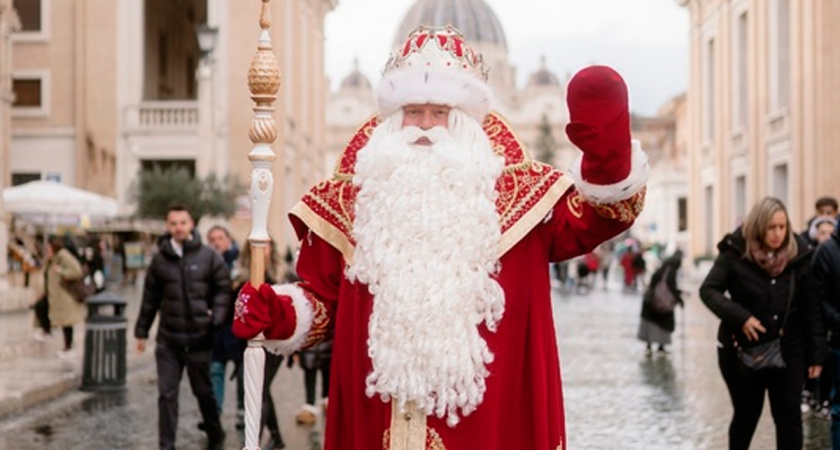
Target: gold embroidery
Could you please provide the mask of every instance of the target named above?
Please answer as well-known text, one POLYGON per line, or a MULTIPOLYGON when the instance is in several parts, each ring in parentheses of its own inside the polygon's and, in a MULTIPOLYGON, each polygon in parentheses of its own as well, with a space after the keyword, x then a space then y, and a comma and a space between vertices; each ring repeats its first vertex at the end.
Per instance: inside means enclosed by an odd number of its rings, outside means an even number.
POLYGON ((347 236, 349 234, 338 228, 330 221, 326 215, 319 214, 311 209, 306 203, 299 202, 290 213, 301 220, 309 229, 339 251, 347 264, 351 264, 353 259, 354 250, 354 246, 347 236))
POLYGON ((503 255, 528 234, 553 208, 556 203, 569 188, 572 184, 572 180, 566 176, 560 176, 549 188, 545 194, 538 198, 537 202, 533 206, 526 210, 520 218, 511 224, 509 228, 503 232, 500 241, 499 256, 503 255))
MULTIPOLYGON (((432 427, 427 427, 426 436, 425 450, 446 450, 446 447, 440 435, 432 427)), ((383 450, 398 450, 398 447, 391 447, 391 443, 390 439, 391 433, 389 429, 384 432, 382 446, 383 450)), ((558 447, 559 450, 563 448, 558 447)))
POLYGON ((628 223, 633 222, 643 209, 646 192, 646 188, 644 188, 629 198, 615 203, 601 205, 590 203, 596 213, 605 218, 618 221, 624 223, 628 223))
POLYGON ((570 212, 575 218, 580 219, 583 214, 583 199, 577 190, 576 190, 567 197, 567 207, 570 212))
POLYGON ((303 289, 304 295, 306 296, 313 308, 313 320, 305 340, 301 346, 301 350, 311 347, 324 340, 329 331, 330 319, 326 306, 320 301, 314 298, 308 290, 303 289))

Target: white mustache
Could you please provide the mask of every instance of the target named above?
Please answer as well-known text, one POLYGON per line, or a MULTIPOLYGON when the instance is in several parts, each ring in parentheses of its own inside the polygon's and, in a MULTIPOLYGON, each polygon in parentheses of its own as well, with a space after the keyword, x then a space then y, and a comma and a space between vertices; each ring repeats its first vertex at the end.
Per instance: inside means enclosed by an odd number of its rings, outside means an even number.
POLYGON ((406 126, 399 133, 404 140, 405 143, 409 144, 413 144, 422 138, 427 138, 433 145, 448 137, 449 137, 449 132, 446 128, 439 126, 424 130, 415 126, 406 126))

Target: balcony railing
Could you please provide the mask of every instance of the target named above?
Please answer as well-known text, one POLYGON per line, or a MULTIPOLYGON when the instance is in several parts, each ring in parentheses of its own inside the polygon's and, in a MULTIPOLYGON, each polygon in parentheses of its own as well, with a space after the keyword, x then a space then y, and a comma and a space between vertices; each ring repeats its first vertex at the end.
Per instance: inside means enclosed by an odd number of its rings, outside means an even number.
POLYGON ((199 125, 199 116, 198 101, 149 101, 127 107, 125 121, 125 129, 129 132, 160 132, 197 133, 199 125))

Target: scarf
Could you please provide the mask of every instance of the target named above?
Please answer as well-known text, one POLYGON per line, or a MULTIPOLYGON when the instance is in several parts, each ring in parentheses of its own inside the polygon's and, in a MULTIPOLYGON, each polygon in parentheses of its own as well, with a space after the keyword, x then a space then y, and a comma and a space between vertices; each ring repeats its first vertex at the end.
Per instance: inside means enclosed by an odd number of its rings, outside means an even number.
POLYGON ((789 261, 789 257, 787 252, 783 250, 779 251, 770 250, 757 241, 751 241, 749 244, 749 252, 752 260, 757 264, 771 276, 776 277, 783 271, 789 261))

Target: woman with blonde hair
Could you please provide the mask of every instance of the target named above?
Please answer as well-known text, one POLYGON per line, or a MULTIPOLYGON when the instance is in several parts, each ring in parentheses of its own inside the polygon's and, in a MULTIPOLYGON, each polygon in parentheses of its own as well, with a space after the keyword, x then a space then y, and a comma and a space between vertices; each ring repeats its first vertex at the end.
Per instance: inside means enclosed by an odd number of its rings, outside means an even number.
POLYGON ((801 449, 803 444, 800 398, 806 374, 810 378, 819 377, 827 350, 819 305, 813 297, 813 285, 810 273, 811 248, 805 239, 793 233, 785 205, 776 198, 766 197, 754 205, 743 225, 724 237, 718 245, 720 253, 700 289, 701 298, 708 308, 721 319, 718 335, 718 363, 729 392, 734 411, 729 430, 729 448, 747 450, 762 412, 765 392, 768 396, 776 428, 777 449, 801 449), (750 364, 750 357, 775 364, 750 364))

